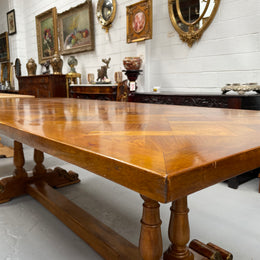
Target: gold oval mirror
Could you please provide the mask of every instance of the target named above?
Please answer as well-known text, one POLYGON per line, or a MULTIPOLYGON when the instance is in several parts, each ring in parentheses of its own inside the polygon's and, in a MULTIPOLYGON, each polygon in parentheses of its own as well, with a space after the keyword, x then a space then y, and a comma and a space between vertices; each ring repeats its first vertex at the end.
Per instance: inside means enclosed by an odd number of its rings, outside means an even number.
POLYGON ((101 24, 103 29, 107 29, 106 30, 107 33, 108 31, 111 26, 115 16, 116 10, 116 0, 98 0, 97 7, 97 13, 96 13, 98 20, 101 24))
POLYGON ((169 14, 172 24, 176 30, 179 34, 181 40, 185 42, 191 47, 195 41, 200 39, 203 33, 209 25, 213 19, 216 13, 219 6, 220 0, 168 0, 168 4, 169 14))

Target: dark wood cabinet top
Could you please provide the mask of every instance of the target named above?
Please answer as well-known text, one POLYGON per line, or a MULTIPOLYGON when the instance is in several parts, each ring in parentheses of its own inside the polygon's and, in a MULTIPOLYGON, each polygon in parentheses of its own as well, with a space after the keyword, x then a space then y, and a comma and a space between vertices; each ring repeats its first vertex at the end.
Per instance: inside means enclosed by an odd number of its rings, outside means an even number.
POLYGON ((158 92, 136 92, 135 95, 145 95, 164 96, 188 96, 197 97, 204 96, 217 97, 232 98, 230 97, 239 98, 258 97, 260 97, 260 94, 256 94, 255 92, 251 92, 247 94, 241 95, 238 94, 234 92, 230 92, 226 94, 209 92, 200 92, 202 93, 194 92, 181 92, 165 91, 162 91, 158 92))
POLYGON ((60 74, 50 74, 46 75, 23 76, 18 77, 19 87, 19 93, 33 95, 38 98, 39 97, 47 97, 45 98, 54 97, 65 97, 67 96, 66 87, 66 75, 60 74))

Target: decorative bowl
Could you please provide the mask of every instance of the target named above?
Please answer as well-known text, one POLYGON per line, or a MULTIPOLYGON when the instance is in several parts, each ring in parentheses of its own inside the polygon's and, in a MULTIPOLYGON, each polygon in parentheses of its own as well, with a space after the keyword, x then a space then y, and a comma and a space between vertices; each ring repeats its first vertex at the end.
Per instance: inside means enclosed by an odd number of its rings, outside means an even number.
POLYGON ((139 70, 142 64, 142 59, 139 57, 125 57, 123 60, 123 64, 126 70, 139 70))

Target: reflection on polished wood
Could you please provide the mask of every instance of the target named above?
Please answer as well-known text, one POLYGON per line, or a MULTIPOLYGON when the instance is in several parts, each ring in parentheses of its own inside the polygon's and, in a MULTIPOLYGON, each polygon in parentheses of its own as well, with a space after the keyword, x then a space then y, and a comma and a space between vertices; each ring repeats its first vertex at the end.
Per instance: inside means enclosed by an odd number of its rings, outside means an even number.
MULTIPOLYGON (((4 99, 9 98, 7 99, 14 98, 34 98, 34 96, 30 95, 21 95, 14 92, 8 91, 3 91, 6 93, 1 93, 0 91, 0 99, 4 99)), ((11 147, 7 147, 1 144, 1 142, 0 143, 0 158, 11 157, 13 157, 13 153, 14 153, 12 148, 11 147)), ((1 137, 0 140, 1 141, 1 137)))
MULTIPOLYGON (((106 253, 106 258, 118 256, 118 259, 126 259, 118 251, 123 251, 127 248, 136 255, 136 248, 118 235, 114 234, 113 246, 101 241, 102 235, 92 234, 96 229, 96 220, 88 227, 86 222, 80 225, 80 232, 74 220, 79 218, 82 220, 84 214, 72 204, 58 195, 46 183, 45 176, 49 174, 43 167, 43 152, 47 153, 91 171, 141 194, 144 201, 142 224, 139 249, 140 255, 129 256, 129 259, 139 259, 141 255, 145 259, 159 260, 161 252, 161 242, 159 208, 158 202, 164 203, 173 202, 171 221, 169 228, 169 237, 172 244, 164 255, 164 259, 194 259, 207 259, 207 257, 197 253, 186 246, 190 239, 188 217, 187 196, 209 186, 260 166, 260 144, 259 140, 260 122, 260 112, 256 111, 208 108, 149 104, 70 99, 13 99, 11 100, 0 100, 0 132, 14 139, 19 143, 24 143, 35 148, 35 161, 34 176, 28 178, 23 169, 24 161, 20 144, 16 146, 17 153, 15 161, 16 171, 14 176, 1 180, 1 189, 0 200, 4 201, 24 193, 28 192, 57 215, 60 219, 64 220, 64 211, 74 213, 66 224, 79 232, 85 241, 89 241, 93 235, 99 246, 95 249, 104 256, 103 247, 107 248, 106 253), (115 244, 118 250, 113 249, 115 244)), ((99 231, 103 232, 106 227, 102 227, 99 231)))
POLYGON ((16 94, 4 93, 0 93, 0 98, 34 98, 34 96, 30 95, 16 94))

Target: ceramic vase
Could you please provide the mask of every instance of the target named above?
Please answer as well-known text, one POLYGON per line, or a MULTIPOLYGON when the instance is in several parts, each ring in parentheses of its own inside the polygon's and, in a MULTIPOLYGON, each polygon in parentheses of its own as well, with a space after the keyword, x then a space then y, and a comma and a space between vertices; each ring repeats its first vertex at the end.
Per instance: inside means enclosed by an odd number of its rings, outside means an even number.
POLYGON ((50 63, 51 63, 52 68, 53 70, 53 74, 62 74, 63 61, 60 57, 60 56, 56 51, 55 53, 50 63))
POLYGON ((37 64, 35 63, 34 59, 30 58, 27 63, 26 66, 28 74, 28 76, 32 76, 36 75, 37 64))

